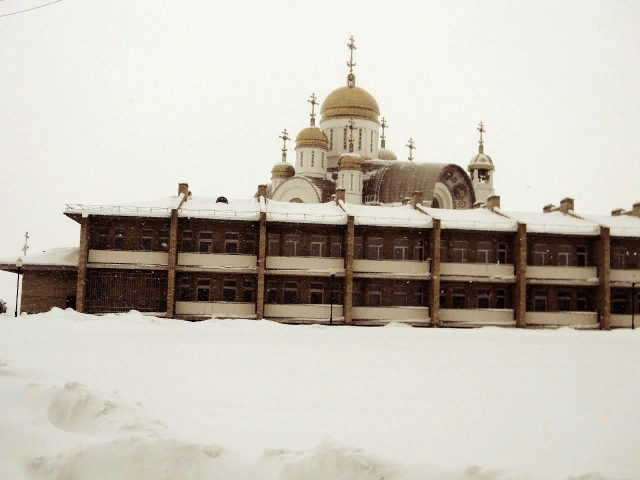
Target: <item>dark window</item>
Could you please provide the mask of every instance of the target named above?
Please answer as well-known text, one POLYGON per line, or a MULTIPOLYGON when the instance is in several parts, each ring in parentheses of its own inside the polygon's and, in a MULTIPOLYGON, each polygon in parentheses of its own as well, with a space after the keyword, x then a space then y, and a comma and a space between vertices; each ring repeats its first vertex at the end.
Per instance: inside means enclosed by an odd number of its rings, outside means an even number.
POLYGON ((452 289, 452 308, 457 309, 464 309, 466 306, 466 293, 464 287, 456 287, 452 289))
POLYGON ((237 254, 239 251, 239 233, 227 232, 225 235, 225 241, 224 248, 225 254, 237 254))
POLYGON ((478 288, 477 291, 477 309, 486 309, 490 308, 490 289, 478 288))
POLYGON ((341 302, 341 282, 339 281, 335 281, 335 279, 332 285, 330 281, 331 299, 331 300, 333 304, 340 304, 341 302))
POLYGON ((440 256, 440 262, 446 262, 447 260, 447 247, 446 242, 444 242, 440 244, 439 252, 440 256))
POLYGON ((208 302, 210 298, 210 279, 198 279, 197 282, 197 301, 208 302))
POLYGON ((352 304, 355 308, 355 306, 364 306, 364 297, 363 293, 364 291, 362 282, 357 281, 353 281, 352 300, 352 304))
POLYGON ((467 262, 467 245, 468 245, 466 241, 453 241, 453 263, 462 263, 467 262))
POLYGON ((268 256, 280 256, 280 234, 268 234, 268 256))
POLYGON ((326 237, 324 236, 312 235, 311 237, 310 252, 310 256, 315 257, 322 257, 324 256, 326 241, 326 237))
MULTIPOLYGON (((491 243, 489 242, 478 242, 477 259, 477 263, 490 263, 491 243)), ((486 308, 485 306, 481 308, 486 308)))
POLYGON ((368 306, 380 306, 381 304, 382 289, 382 285, 378 284, 369 284, 367 290, 367 300, 368 306))
POLYGON ((191 288, 191 282, 189 277, 183 277, 180 279, 179 294, 179 301, 191 301, 192 297, 191 288))
POLYGON ((424 304, 424 296, 423 287, 421 286, 414 286, 413 289, 413 298, 414 306, 423 306, 424 304))
POLYGON ((354 259, 364 259, 364 250, 363 237, 354 237, 354 259))
POLYGON ((496 302, 496 308, 499 309, 506 309, 506 290, 500 289, 498 291, 497 289, 496 302))
POLYGON ((499 243, 498 246, 498 263, 502 264, 506 264, 507 262, 507 244, 505 243, 499 243))
POLYGON ((159 249, 162 251, 168 251, 169 249, 169 231, 167 230, 162 230, 158 232, 159 245, 159 249))
POLYGON ((392 306, 407 306, 407 290, 406 285, 394 285, 392 293, 392 306))
POLYGON ((284 304, 297 304, 298 286, 297 282, 285 282, 284 287, 284 304))
POLYGON ((409 240, 406 238, 395 238, 394 241, 394 260, 398 260, 402 261, 404 260, 408 260, 408 254, 409 240))
POLYGON ((347 146, 347 130, 346 126, 343 130, 343 149, 346 150, 347 146))
POLYGON ((413 260, 416 261, 423 261, 425 257, 424 256, 424 241, 422 240, 414 240, 414 245, 413 260))
POLYGON ((547 290, 535 290, 534 293, 534 311, 539 312, 547 312, 547 290))
POLYGON ((613 294, 612 303, 612 314, 627 314, 627 295, 624 293, 613 294))
POLYGON ((533 248, 533 266, 543 266, 548 265, 548 250, 546 244, 535 244, 533 248))
POLYGON ((380 238, 373 237, 368 239, 368 260, 383 260, 383 240, 384 239, 380 238))
POLYGON ((323 304, 324 296, 324 284, 320 283, 312 282, 310 285, 310 304, 323 304))
POLYGON ((143 251, 151 251, 152 249, 152 244, 153 230, 151 229, 143 229, 142 232, 142 236, 141 247, 143 251))
POLYGON ((109 231, 108 228, 103 227, 98 229, 97 245, 97 249, 102 250, 106 250, 108 245, 108 235, 109 231))
POLYGON ((587 247, 585 246, 579 246, 576 248, 577 254, 577 266, 580 267, 586 267, 587 265, 587 247))
POLYGON ((243 253, 246 254, 255 254, 255 234, 253 233, 247 233, 244 237, 244 246, 243 253))
POLYGON ((572 266, 572 249, 571 245, 560 245, 558 251, 557 266, 572 266))
POLYGON ((252 279, 245 279, 243 283, 243 302, 249 303, 253 303, 254 301, 254 280, 252 279))
POLYGON ((331 257, 334 258, 339 258, 342 256, 341 247, 341 237, 339 236, 331 236, 331 257))
POLYGON ((228 279, 223 281, 223 301, 228 302, 235 302, 237 297, 237 280, 228 279))
POLYGON ((330 129, 329 142, 329 150, 332 151, 333 149, 333 141, 334 129, 330 129))
POLYGON ((267 303, 272 304, 278 303, 277 302, 277 282, 275 281, 271 281, 267 282, 267 303))
POLYGON ((115 241, 114 246, 116 250, 124 250, 125 246, 125 229, 123 228, 116 228, 115 231, 115 241))
POLYGON ((440 308, 446 308, 447 302, 447 293, 446 286, 441 286, 440 289, 439 304, 440 308))
POLYGON ((627 252, 626 248, 622 247, 615 247, 611 250, 613 251, 613 256, 611 264, 611 268, 616 269, 625 269, 627 265, 627 252))
POLYGON ((192 252, 193 250, 193 232, 189 230, 185 230, 182 234, 182 242, 181 251, 184 252, 192 252))
POLYGON ((284 236, 284 256, 291 257, 300 256, 301 252, 301 245, 300 241, 302 236, 298 235, 289 234, 284 236))
POLYGON ((212 245, 212 232, 200 232, 199 237, 199 253, 211 253, 212 245))
POLYGON ((577 311, 587 311, 587 296, 586 292, 580 290, 577 294, 577 299, 576 306, 577 311))
POLYGON ((558 291, 558 300, 557 311, 571 311, 571 291, 558 291))

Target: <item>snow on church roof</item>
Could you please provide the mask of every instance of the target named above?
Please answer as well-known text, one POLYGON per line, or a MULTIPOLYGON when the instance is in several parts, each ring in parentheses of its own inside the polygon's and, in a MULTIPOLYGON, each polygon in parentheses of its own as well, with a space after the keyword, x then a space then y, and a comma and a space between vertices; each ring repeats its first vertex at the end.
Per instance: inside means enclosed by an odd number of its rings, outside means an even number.
POLYGON ((584 235, 599 235, 600 231, 599 224, 592 221, 579 218, 557 211, 546 213, 522 212, 509 212, 499 211, 503 214, 520 222, 526 223, 527 228, 527 232, 536 233, 564 234, 575 235, 579 234, 584 235))
POLYGON ((640 218, 629 215, 610 216, 604 215, 584 215, 580 214, 578 215, 588 220, 610 228, 611 236, 624 237, 640 237, 640 218))
MULTIPOLYGON (((35 266, 54 266, 77 267, 79 255, 78 257, 79 247, 64 247, 62 248, 53 248, 45 252, 27 255, 22 257, 24 267, 35 266)), ((16 269, 15 264, 18 257, 10 258, 0 259, 0 265, 16 269)))
POLYGON ((431 216, 440 220, 442 229, 480 230, 491 231, 508 231, 512 232, 517 230, 517 223, 516 221, 493 212, 485 208, 480 208, 468 210, 446 209, 442 209, 428 208, 420 206, 421 211, 431 216))
POLYGON ((342 202, 340 204, 347 213, 354 216, 354 221, 356 225, 386 226, 405 227, 417 227, 430 228, 432 225, 432 220, 427 216, 412 208, 411 205, 393 206, 356 205, 342 202))
POLYGON ((282 202, 273 200, 266 200, 267 221, 274 221, 300 223, 317 223, 339 225, 346 224, 347 220, 347 214, 339 207, 332 202, 323 203, 319 204, 282 202))
POLYGON ((204 218, 234 220, 259 220, 260 216, 260 204, 258 199, 228 200, 228 203, 216 202, 215 198, 192 196, 184 203, 177 214, 181 217, 204 218))

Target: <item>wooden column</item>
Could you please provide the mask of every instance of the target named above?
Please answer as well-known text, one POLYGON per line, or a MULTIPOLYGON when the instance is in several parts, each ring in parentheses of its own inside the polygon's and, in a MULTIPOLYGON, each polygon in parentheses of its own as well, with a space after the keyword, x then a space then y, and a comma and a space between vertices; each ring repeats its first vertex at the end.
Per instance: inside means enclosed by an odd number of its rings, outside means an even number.
POLYGON ((168 279, 167 302, 167 317, 173 317, 175 313, 175 299, 176 277, 176 271, 178 252, 178 241, 177 237, 178 229, 178 218, 177 209, 173 209, 171 215, 171 219, 169 237, 168 262, 168 279))
POLYGON ((513 245, 514 255, 514 266, 516 279, 513 300, 516 327, 521 328, 526 328, 526 297, 527 275, 527 235, 526 224, 522 223, 518 223, 517 230, 513 245))
POLYGON ((86 281, 88 257, 89 245, 89 236, 90 216, 80 218, 80 225, 81 225, 77 276, 76 299, 76 311, 81 313, 85 311, 85 303, 86 281))
POLYGON ((602 330, 610 330, 610 311, 611 301, 610 278, 611 271, 610 264, 610 227, 600 226, 601 232, 597 244, 597 264, 599 281, 597 297, 597 305, 599 325, 602 330))
POLYGON ((429 312, 431 319, 431 324, 436 327, 440 327, 439 310, 440 284, 440 253, 441 231, 441 223, 439 219, 433 219, 433 225, 430 233, 429 242, 429 256, 431 259, 431 279, 428 285, 427 294, 428 300, 429 312))
POLYGON ((343 302, 344 320, 347 325, 352 323, 353 316, 352 312, 353 278, 354 248, 355 223, 354 216, 350 215, 347 218, 347 224, 345 232, 345 237, 344 241, 345 245, 345 253, 344 257, 345 265, 344 290, 343 302))
POLYGON ((261 212, 260 216, 258 249, 257 268, 258 266, 257 285, 256 312, 256 319, 261 320, 264 316, 265 286, 266 252, 267 239, 266 218, 266 212, 261 212))

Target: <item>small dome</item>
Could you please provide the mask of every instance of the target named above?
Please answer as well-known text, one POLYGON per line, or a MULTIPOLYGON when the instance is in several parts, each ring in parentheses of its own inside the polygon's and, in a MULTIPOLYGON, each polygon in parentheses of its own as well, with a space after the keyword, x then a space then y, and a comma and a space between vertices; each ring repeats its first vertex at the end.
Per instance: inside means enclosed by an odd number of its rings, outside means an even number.
POLYGON ((297 135, 296 140, 296 149, 300 148, 309 147, 322 148, 320 149, 328 150, 328 139, 325 133, 318 128, 314 127, 309 127, 304 129, 297 135))
POLYGON ((479 153, 473 156, 469 164, 468 169, 470 172, 475 169, 495 170, 495 168, 493 164, 492 159, 487 155, 483 153, 479 153))
POLYGON ((295 170, 293 166, 287 162, 280 162, 275 164, 272 170, 272 179, 277 178, 289 178, 295 175, 295 170))
POLYGON ((377 122, 380 111, 377 103, 374 97, 366 91, 358 87, 351 87, 346 86, 337 89, 330 93, 324 101, 320 111, 323 120, 329 118, 352 117, 362 118, 377 122))
POLYGON ((355 153, 345 153, 340 156, 338 164, 338 171, 349 170, 353 170, 362 171, 363 169, 364 162, 362 158, 359 154, 355 153))
POLYGON ((386 148, 382 148, 378 149, 378 159, 383 160, 397 160, 397 156, 390 150, 386 148))

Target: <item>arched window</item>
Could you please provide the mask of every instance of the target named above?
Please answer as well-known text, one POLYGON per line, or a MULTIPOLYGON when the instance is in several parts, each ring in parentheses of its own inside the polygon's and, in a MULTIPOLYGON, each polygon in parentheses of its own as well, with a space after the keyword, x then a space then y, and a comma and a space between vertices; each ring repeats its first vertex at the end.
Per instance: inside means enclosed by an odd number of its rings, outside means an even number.
POLYGON ((350 183, 350 189, 352 192, 353 188, 353 184, 354 174, 351 174, 350 183))
POLYGON ((332 151, 333 149, 333 137, 334 129, 330 129, 329 134, 330 132, 329 139, 329 150, 332 151))
POLYGON ((311 167, 314 167, 315 159, 315 151, 312 151, 311 154, 311 167))
POLYGON ((346 150, 347 146, 347 127, 345 127, 343 131, 343 149, 346 150))
POLYGON ((305 152, 301 151, 300 156, 300 166, 303 167, 304 153, 305 152))
POLYGON ((324 168, 324 162, 325 154, 323 151, 321 154, 321 167, 324 168))

